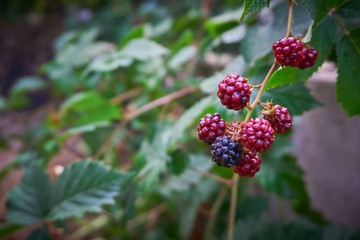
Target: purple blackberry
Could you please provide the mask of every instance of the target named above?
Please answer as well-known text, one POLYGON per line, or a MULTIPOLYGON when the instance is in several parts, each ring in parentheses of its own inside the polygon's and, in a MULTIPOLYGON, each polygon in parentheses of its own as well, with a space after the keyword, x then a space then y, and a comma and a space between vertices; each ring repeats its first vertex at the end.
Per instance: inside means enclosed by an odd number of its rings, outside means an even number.
POLYGON ((226 137, 217 137, 215 141, 211 146, 212 161, 217 163, 217 165, 222 166, 228 168, 235 165, 239 163, 242 157, 243 149, 237 142, 233 141, 231 141, 229 137, 225 136, 226 137))

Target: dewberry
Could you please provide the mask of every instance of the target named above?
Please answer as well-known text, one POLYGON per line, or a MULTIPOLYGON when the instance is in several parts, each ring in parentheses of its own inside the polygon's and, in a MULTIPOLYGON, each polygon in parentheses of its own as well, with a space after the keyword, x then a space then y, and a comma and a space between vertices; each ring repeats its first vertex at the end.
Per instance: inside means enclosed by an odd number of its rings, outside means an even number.
POLYGON ((318 51, 317 51, 310 45, 306 45, 303 49, 303 55, 298 66, 300 69, 304 69, 310 67, 314 65, 317 57, 318 55, 318 51))
POLYGON ((221 103, 229 109, 238 110, 243 109, 248 103, 250 99, 251 92, 249 84, 247 79, 239 76, 238 74, 229 74, 219 83, 217 95, 220 99, 221 103))
POLYGON ((257 154, 250 151, 245 153, 244 153, 242 158, 238 165, 233 166, 233 171, 239 175, 241 177, 247 176, 249 177, 253 177, 257 171, 258 173, 259 169, 260 171, 261 159, 257 154))
POLYGON ((200 119, 198 129, 197 127, 198 133, 198 135, 199 139, 205 142, 210 144, 211 143, 217 138, 215 137, 221 136, 223 135, 226 128, 226 124, 224 120, 221 117, 219 113, 216 113, 212 115, 210 114, 206 114, 205 117, 200 119))
POLYGON ((275 133, 278 133, 283 134, 289 129, 292 127, 292 118, 288 111, 288 109, 279 105, 274 105, 271 109, 267 111, 263 111, 264 119, 268 120, 269 121, 272 128, 274 129, 275 133))
POLYGON ((258 152, 262 153, 266 151, 271 145, 274 141, 274 130, 271 126, 268 120, 257 118, 253 119, 250 119, 247 123, 242 125, 241 133, 241 137, 240 139, 244 146, 246 148, 253 152, 258 152))
POLYGON ((214 143, 212 143, 211 147, 212 161, 217 163, 217 165, 222 166, 228 168, 237 164, 238 164, 242 157, 243 148, 235 141, 231 141, 229 137, 227 136, 223 136, 225 137, 217 137, 214 143))
POLYGON ((273 46, 274 54, 277 63, 281 64, 283 66, 290 66, 294 67, 298 66, 303 56, 303 45, 301 41, 297 40, 293 37, 288 37, 290 38, 285 38, 281 39, 278 41, 274 42, 273 46))

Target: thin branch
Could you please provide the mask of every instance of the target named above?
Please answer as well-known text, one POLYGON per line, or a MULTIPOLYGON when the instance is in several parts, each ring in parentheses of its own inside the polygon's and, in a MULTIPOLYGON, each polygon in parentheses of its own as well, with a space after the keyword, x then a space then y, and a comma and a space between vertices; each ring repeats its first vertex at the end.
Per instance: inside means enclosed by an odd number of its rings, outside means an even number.
POLYGON ((288 12, 287 26, 286 35, 285 33, 285 38, 287 38, 291 36, 291 30, 293 10, 293 1, 295 0, 290 0, 288 12))
POLYGON ((69 150, 73 153, 77 155, 78 157, 83 158, 87 158, 90 157, 86 154, 77 149, 75 146, 71 145, 70 144, 68 141, 65 141, 65 145, 68 149, 69 150))
POLYGON ((157 107, 168 103, 178 98, 180 98, 186 95, 194 92, 198 90, 198 88, 194 87, 188 87, 175 92, 158 99, 151 102, 129 113, 125 113, 122 121, 107 138, 99 149, 95 154, 92 159, 94 160, 98 159, 111 143, 111 142, 115 135, 125 127, 131 120, 144 113, 152 109, 157 107))
POLYGON ((231 191, 231 195, 230 210, 229 216, 228 233, 228 240, 233 240, 234 232, 235 217, 236 209, 237 192, 238 184, 238 177, 236 173, 234 173, 233 179, 233 183, 231 191))
POLYGON ((218 182, 224 184, 228 186, 232 186, 233 184, 232 180, 230 180, 220 177, 217 175, 207 172, 203 171, 193 167, 191 167, 192 170, 197 172, 201 174, 218 182))
POLYGON ((116 96, 111 99, 111 103, 115 105, 116 105, 124 101, 134 97, 141 93, 142 89, 143 88, 137 87, 139 88, 135 88, 123 93, 116 96))
POLYGON ((216 218, 220 209, 225 199, 226 195, 228 189, 226 187, 222 187, 220 193, 218 194, 213 206, 211 210, 210 216, 208 220, 205 232, 204 239, 206 240, 210 240, 216 220, 216 218))

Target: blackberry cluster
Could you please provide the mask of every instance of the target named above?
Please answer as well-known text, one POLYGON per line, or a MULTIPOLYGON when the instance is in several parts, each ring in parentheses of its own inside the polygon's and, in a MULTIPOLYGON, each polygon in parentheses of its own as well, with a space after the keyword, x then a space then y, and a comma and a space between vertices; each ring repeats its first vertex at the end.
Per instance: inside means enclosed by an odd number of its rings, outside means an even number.
POLYGON ((268 120, 264 119, 256 118, 254 119, 250 119, 247 123, 242 125, 241 132, 241 136, 240 140, 243 144, 245 148, 249 149, 250 151, 262 153, 266 151, 271 146, 274 141, 274 130, 271 126, 268 120))
POLYGON ((215 137, 221 136, 223 135, 226 128, 226 124, 224 120, 221 117, 219 113, 216 113, 212 115, 210 114, 206 114, 205 117, 200 119, 198 129, 197 127, 198 133, 198 135, 199 139, 205 142, 210 144, 211 143, 217 138, 215 137))
POLYGON ((252 177, 260 170, 261 160, 261 159, 257 154, 250 151, 245 153, 244 154, 239 164, 233 166, 233 171, 239 175, 241 177, 247 176, 248 177, 252 177))
POLYGON ((239 74, 229 74, 219 83, 217 95, 220 99, 221 103, 229 109, 240 110, 244 108, 248 103, 250 99, 251 91, 250 86, 247 79, 239 76, 239 74))
POLYGON ((304 69, 310 67, 311 67, 315 64, 317 56, 318 56, 318 51, 317 51, 310 45, 306 45, 303 49, 303 55, 298 66, 300 69, 304 69))
POLYGON ((293 36, 288 38, 283 38, 278 41, 274 42, 273 46, 274 54, 277 63, 281 64, 283 66, 290 66, 294 67, 298 66, 301 61, 303 57, 303 44, 300 40, 296 40, 293 36))
POLYGON ((292 118, 288 111, 288 109, 279 105, 276 105, 272 107, 268 111, 264 111, 262 114, 264 115, 264 119, 268 120, 270 124, 276 133, 284 134, 286 131, 292 127, 292 118))
POLYGON ((231 141, 229 137, 225 136, 226 137, 217 137, 215 141, 211 146, 212 150, 211 149, 212 160, 214 163, 215 161, 217 165, 228 168, 235 165, 239 164, 240 161, 242 157, 243 149, 236 141, 231 141))

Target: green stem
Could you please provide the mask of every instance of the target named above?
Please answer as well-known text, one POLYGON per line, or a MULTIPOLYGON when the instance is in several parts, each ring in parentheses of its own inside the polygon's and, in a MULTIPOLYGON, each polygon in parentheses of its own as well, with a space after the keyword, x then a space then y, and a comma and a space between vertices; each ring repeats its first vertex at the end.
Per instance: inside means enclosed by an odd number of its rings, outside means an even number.
POLYGON ((290 0, 288 12, 287 28, 287 30, 285 35, 285 39, 286 38, 290 37, 291 33, 292 16, 293 10, 293 0, 290 0))
POLYGON ((238 184, 238 178, 236 173, 234 173, 233 179, 233 183, 231 191, 231 195, 230 210, 229 216, 228 233, 228 240, 233 240, 234 232, 235 219, 236 207, 237 192, 238 184))
POLYGON ((345 27, 341 22, 337 15, 336 16, 335 11, 331 11, 331 13, 334 17, 336 21, 344 33, 345 35, 349 36, 349 33, 345 27))
POLYGON ((261 84, 260 83, 260 88, 258 93, 255 99, 252 104, 251 104, 248 112, 246 116, 244 121, 242 122, 246 123, 249 119, 251 115, 251 114, 256 106, 260 101, 262 95, 265 90, 266 85, 271 76, 278 64, 275 62, 274 62, 267 74, 265 78, 261 84))
POLYGON ((207 224, 204 237, 205 240, 210 240, 216 220, 216 218, 221 207, 225 199, 227 191, 227 187, 222 186, 221 190, 217 197, 211 210, 211 213, 208 221, 207 224))

